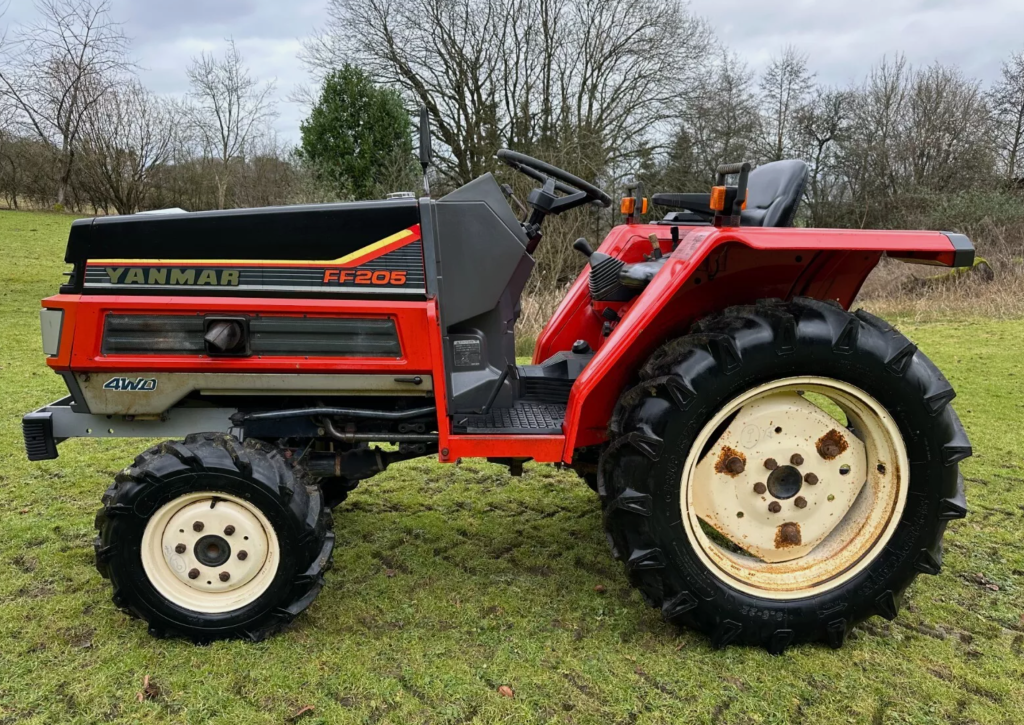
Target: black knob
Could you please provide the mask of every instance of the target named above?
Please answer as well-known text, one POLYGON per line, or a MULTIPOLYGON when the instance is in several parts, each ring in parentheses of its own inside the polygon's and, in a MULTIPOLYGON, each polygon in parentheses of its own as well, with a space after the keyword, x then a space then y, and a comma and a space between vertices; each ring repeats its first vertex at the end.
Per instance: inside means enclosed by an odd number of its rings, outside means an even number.
POLYGON ((579 237, 574 243, 572 247, 589 259, 593 253, 593 250, 587 241, 584 237, 579 237))
POLYGON ((592 351, 588 343, 584 340, 576 340, 573 344, 571 349, 573 353, 578 354, 586 354, 592 351))

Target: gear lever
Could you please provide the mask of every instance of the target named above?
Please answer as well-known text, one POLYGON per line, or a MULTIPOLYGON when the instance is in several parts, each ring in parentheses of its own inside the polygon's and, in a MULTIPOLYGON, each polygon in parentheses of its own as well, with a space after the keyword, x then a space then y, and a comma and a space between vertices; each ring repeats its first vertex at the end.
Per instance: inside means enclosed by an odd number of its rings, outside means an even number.
POLYGON ((573 244, 573 248, 581 253, 589 259, 594 252, 585 237, 579 237, 573 244))

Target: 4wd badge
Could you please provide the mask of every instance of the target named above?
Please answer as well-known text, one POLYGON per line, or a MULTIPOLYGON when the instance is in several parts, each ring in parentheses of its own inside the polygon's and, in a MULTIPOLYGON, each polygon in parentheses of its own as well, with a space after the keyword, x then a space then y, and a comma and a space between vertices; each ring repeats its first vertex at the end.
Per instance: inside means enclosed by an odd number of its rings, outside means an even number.
POLYGON ((115 377, 104 383, 103 389, 108 390, 138 392, 146 392, 155 390, 157 387, 157 379, 153 378, 137 378, 133 380, 129 378, 121 377, 115 377))

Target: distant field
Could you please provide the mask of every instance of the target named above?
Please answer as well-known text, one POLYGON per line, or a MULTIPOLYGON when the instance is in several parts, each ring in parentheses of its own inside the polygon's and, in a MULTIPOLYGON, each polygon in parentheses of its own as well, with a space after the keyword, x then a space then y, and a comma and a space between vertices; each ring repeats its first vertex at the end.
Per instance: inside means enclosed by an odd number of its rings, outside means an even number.
POLYGON ((336 513, 336 560, 320 599, 286 633, 258 645, 230 642, 203 647, 149 638, 144 625, 119 614, 92 563, 93 516, 108 481, 143 447, 140 441, 73 441, 63 444, 59 460, 29 464, 23 456, 20 415, 65 393, 43 363, 38 330, 38 300, 57 291, 69 216, 0 211, 0 621, 0 723, 284 723, 307 704, 314 708, 296 720, 302 725, 318 723, 577 723, 1024 723, 1024 321, 968 319, 903 327, 945 372, 960 394, 955 404, 977 451, 964 465, 971 515, 949 526, 943 575, 918 579, 895 623, 874 619, 855 629, 843 651, 804 645, 776 658, 752 649, 711 650, 703 636, 667 627, 631 588, 606 549, 596 497, 573 474, 530 464, 522 478, 511 478, 504 468, 471 460, 456 466, 408 461, 363 484, 336 513), (140 704, 136 698, 147 674, 160 694, 140 704), (514 700, 497 694, 503 684, 515 690, 514 700))

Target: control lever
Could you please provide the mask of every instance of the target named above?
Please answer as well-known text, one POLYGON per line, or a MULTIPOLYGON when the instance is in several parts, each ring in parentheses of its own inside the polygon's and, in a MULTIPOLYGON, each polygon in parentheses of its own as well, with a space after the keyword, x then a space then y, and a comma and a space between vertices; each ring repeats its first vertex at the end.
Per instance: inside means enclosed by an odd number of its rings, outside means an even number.
POLYGON ((649 259, 656 260, 661 259, 663 255, 661 251, 660 244, 657 234, 653 233, 649 235, 648 239, 652 246, 652 251, 649 259))
POLYGON ((515 205, 520 213, 523 215, 524 220, 528 214, 528 210, 514 195, 511 185, 507 184, 502 184, 501 187, 502 192, 506 199, 515 205))
POLYGON ((594 252, 585 237, 579 237, 573 244, 573 248, 580 252, 589 260, 594 252))

